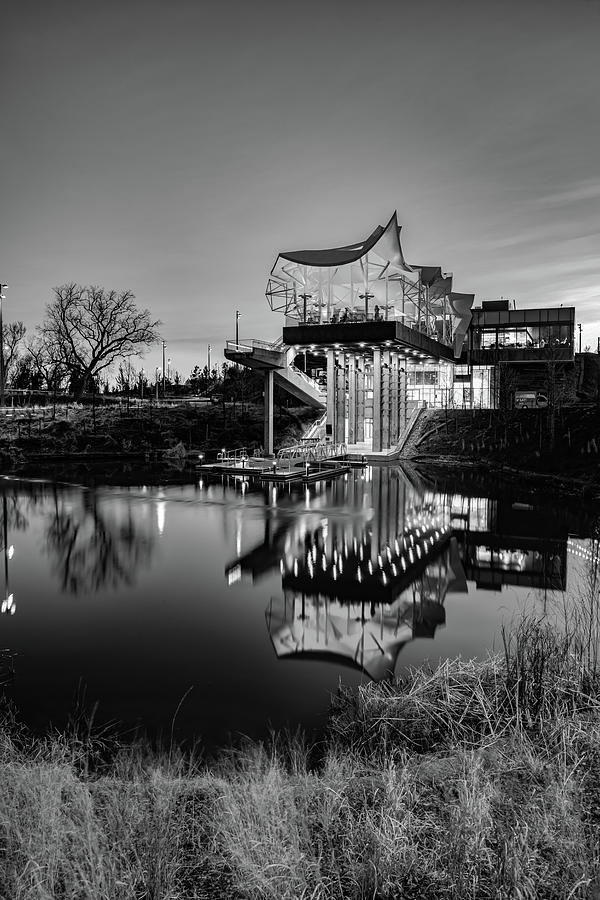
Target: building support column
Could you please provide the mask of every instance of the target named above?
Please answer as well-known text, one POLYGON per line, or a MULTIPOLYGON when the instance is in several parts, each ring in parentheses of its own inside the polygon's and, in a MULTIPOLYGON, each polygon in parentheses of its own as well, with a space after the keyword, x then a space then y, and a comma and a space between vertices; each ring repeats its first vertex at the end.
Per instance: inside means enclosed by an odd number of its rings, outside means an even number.
POLYGON ((327 350, 327 405, 326 410, 327 414, 326 421, 326 435, 330 440, 334 440, 335 431, 336 393, 336 380, 335 357, 333 350, 327 350))
POLYGON ((273 394, 274 392, 273 369, 265 370, 264 377, 264 451, 266 456, 272 457, 274 452, 273 439, 273 394))
POLYGON ((406 368, 406 361, 402 360, 399 367, 399 377, 398 381, 399 397, 398 412, 399 424, 399 434, 403 434, 407 421, 407 386, 408 382, 406 368))
POLYGON ((395 446, 398 440, 399 386, 399 376, 398 355, 396 351, 390 353, 391 358, 390 363, 391 372, 390 379, 390 446, 395 446))
POLYGON ((391 396, 390 385, 391 381, 390 352, 386 350, 382 352, 381 381, 381 421, 382 449, 389 449, 390 445, 390 408, 391 396))
POLYGON ((365 430, 364 426, 365 416, 365 370, 366 362, 364 356, 358 360, 356 367, 356 424, 355 433, 357 444, 365 441, 365 430))
POLYGON ((374 452, 382 450, 382 418, 381 414, 382 410, 382 382, 382 354, 380 349, 373 350, 373 436, 372 449, 374 452))
POLYGON ((346 439, 346 382, 345 359, 344 354, 341 352, 337 358, 335 371, 336 375, 336 403, 334 439, 337 443, 343 443, 346 439))
POLYGON ((352 444, 356 443, 356 415, 357 411, 356 394, 356 363, 354 354, 350 354, 348 364, 348 443, 352 444))

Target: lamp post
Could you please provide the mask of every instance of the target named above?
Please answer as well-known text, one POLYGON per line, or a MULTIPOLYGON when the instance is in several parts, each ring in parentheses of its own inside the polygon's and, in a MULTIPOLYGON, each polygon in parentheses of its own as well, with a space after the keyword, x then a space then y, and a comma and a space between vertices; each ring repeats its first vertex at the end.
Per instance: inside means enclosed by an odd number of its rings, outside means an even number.
POLYGON ((144 384, 144 370, 143 366, 140 370, 140 399, 143 400, 144 384))
MULTIPOLYGON (((582 327, 581 323, 578 323, 579 335, 579 352, 581 355, 582 333, 582 327)), ((1 322, 1 314, 0 316, 0 324, 1 322)))
POLYGON ((165 353, 166 343, 163 339, 162 344, 162 395, 164 400, 165 394, 165 353))
POLYGON ((2 320, 2 302, 5 298, 3 291, 9 285, 0 283, 0 407, 4 408, 5 402, 5 376, 4 353, 3 318, 2 320))
POLYGON ((207 361, 208 371, 208 372, 210 378, 211 368, 211 346, 209 343, 208 345, 207 361))
MULTIPOLYGON (((156 402, 158 402, 159 394, 159 378, 161 373, 161 369, 157 366, 155 369, 155 396, 156 402)), ((164 391, 163 394, 164 397, 164 391)))
POLYGON ((238 347, 239 343, 239 319, 241 314, 240 314, 239 310, 236 310, 235 321, 235 334, 236 348, 238 347))

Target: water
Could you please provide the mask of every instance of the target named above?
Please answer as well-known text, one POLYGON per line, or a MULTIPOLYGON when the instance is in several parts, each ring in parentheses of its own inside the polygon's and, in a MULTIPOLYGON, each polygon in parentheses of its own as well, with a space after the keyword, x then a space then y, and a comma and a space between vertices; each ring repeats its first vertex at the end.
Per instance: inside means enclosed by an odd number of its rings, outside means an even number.
POLYGON ((454 656, 479 657, 500 644, 500 628, 525 605, 539 607, 575 593, 583 575, 595 520, 593 510, 498 484, 434 482, 395 468, 356 470, 334 482, 309 486, 263 486, 236 478, 207 480, 192 473, 190 484, 172 486, 98 487, 0 479, 4 567, 4 615, 0 615, 0 647, 11 651, 13 673, 4 662, 5 689, 24 721, 35 730, 64 726, 76 708, 99 723, 117 722, 123 734, 139 729, 149 735, 201 741, 209 751, 242 734, 264 738, 270 727, 299 726, 318 731, 325 721, 329 699, 341 680, 351 684, 390 677, 405 667, 454 656))

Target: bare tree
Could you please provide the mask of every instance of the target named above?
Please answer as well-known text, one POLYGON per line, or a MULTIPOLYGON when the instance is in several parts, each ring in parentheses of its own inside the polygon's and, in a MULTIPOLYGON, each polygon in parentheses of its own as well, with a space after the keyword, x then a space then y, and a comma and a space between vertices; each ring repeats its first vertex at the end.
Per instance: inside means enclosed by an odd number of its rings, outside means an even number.
POLYGON ((21 320, 3 325, 2 344, 2 350, 4 357, 4 369, 6 381, 10 383, 13 374, 16 370, 24 348, 23 342, 26 331, 26 327, 21 320))
POLYGON ((40 335, 28 343, 26 348, 34 376, 39 379, 38 386, 44 385, 47 390, 57 392, 66 385, 69 370, 64 361, 60 358, 59 351, 49 339, 44 340, 40 335))
POLYGON ((118 393, 129 393, 134 386, 138 383, 139 378, 136 369, 132 365, 130 359, 126 363, 120 362, 116 374, 116 388, 118 393))
POLYGON ((160 321, 153 321, 147 309, 140 310, 136 305, 133 293, 129 291, 118 292, 94 286, 83 286, 71 283, 54 289, 54 299, 47 307, 45 320, 39 331, 42 343, 48 350, 51 358, 61 363, 68 371, 72 389, 80 396, 101 373, 110 368, 117 358, 125 359, 139 355, 160 339, 157 330, 160 321))
POLYGON ((565 352, 563 347, 557 343, 544 348, 543 356, 545 363, 545 389, 547 393, 547 415, 548 445, 551 452, 555 449, 556 435, 556 423, 568 393, 565 370, 565 352))

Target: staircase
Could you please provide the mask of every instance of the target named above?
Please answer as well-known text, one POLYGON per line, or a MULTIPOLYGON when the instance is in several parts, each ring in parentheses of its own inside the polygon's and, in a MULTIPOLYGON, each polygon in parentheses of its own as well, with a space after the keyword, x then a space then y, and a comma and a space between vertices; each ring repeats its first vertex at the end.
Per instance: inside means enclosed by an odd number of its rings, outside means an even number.
POLYGON ((424 406, 417 406, 408 420, 404 429, 400 435, 394 451, 394 456, 401 456, 402 452, 424 411, 424 406))
POLYGON ((225 350, 225 357, 230 361, 259 370, 273 370, 274 381, 302 403, 317 409, 323 409, 326 405, 326 395, 319 384, 293 365, 295 350, 284 346, 281 339, 273 343, 253 339, 242 343, 228 341, 225 350))
POLYGON ((290 364, 286 369, 274 370, 274 381, 303 403, 314 408, 323 409, 326 405, 326 395, 318 383, 306 375, 294 366, 290 364))

